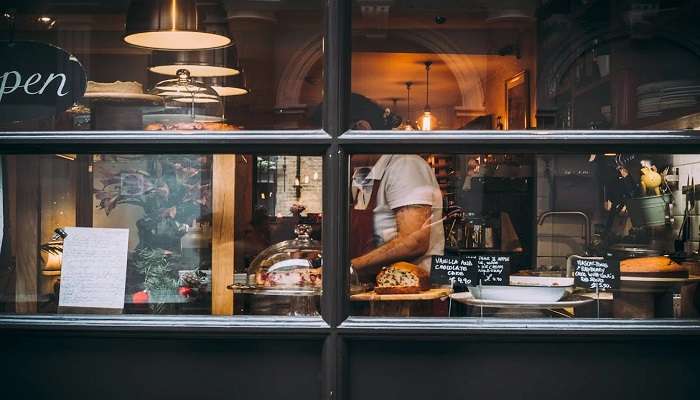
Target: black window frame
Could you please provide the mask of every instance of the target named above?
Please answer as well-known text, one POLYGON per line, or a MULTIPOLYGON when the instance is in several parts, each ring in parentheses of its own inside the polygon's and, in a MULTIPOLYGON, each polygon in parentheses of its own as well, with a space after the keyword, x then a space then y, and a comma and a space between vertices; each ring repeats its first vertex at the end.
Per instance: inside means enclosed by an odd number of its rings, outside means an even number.
POLYGON ((81 132, 0 132, 0 154, 99 153, 161 153, 196 152, 323 155, 323 241, 326 270, 323 277, 322 318, 238 316, 234 317, 194 316, 120 316, 0 315, 0 332, 8 330, 27 332, 56 331, 87 334, 156 336, 160 337, 173 335, 308 338, 324 340, 322 390, 330 398, 342 398, 349 388, 342 387, 348 340, 367 338, 419 340, 429 338, 452 340, 468 340, 486 336, 510 340, 514 338, 559 339, 568 337, 607 338, 622 336, 700 336, 700 320, 517 320, 454 318, 377 318, 349 316, 347 253, 348 233, 348 185, 349 155, 360 153, 460 153, 476 147, 480 151, 543 153, 576 153, 599 152, 621 147, 628 151, 700 154, 700 137, 691 131, 559 131, 538 130, 498 132, 490 131, 440 131, 430 132, 348 131, 351 69, 351 0, 326 0, 324 78, 325 82, 322 130, 216 132, 191 134, 114 131, 81 132))

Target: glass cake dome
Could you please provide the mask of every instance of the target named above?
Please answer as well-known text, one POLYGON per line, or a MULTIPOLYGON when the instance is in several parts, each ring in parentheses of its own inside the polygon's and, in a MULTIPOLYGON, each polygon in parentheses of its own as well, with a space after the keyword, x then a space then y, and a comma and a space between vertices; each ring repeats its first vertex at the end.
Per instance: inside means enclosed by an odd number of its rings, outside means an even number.
POLYGON ((160 114, 151 114, 151 118, 159 120, 151 122, 219 122, 224 120, 224 109, 221 98, 213 88, 191 77, 190 72, 186 69, 181 69, 176 72, 177 77, 157 83, 151 93, 162 97, 165 102, 165 110, 160 114))
POLYGON ((295 227, 296 238, 275 244, 265 249, 256 256, 249 267, 246 286, 233 287, 235 289, 262 294, 295 295, 320 295, 322 285, 322 248, 320 242, 311 238, 310 234, 312 229, 310 225, 300 224, 295 227))

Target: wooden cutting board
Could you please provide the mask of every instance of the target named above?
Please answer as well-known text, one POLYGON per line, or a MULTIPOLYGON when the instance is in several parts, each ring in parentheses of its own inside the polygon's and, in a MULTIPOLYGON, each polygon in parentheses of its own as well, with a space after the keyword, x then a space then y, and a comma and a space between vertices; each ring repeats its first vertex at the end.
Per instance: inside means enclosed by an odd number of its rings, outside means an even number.
POLYGON ((448 288, 435 288, 427 291, 415 294, 382 294, 384 295, 377 294, 373 291, 351 295, 351 301, 400 301, 433 300, 448 296, 452 293, 452 289, 448 288))

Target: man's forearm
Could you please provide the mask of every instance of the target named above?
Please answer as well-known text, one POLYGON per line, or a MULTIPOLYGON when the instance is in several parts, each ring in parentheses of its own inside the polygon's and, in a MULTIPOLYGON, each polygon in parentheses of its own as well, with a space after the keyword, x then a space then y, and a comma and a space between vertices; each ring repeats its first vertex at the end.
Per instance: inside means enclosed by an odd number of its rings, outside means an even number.
POLYGON ((375 272, 381 267, 400 261, 408 261, 419 257, 426 252, 429 244, 430 234, 430 229, 421 229, 408 235, 400 236, 386 243, 366 254, 356 258, 351 261, 354 268, 363 274, 369 274, 375 272))

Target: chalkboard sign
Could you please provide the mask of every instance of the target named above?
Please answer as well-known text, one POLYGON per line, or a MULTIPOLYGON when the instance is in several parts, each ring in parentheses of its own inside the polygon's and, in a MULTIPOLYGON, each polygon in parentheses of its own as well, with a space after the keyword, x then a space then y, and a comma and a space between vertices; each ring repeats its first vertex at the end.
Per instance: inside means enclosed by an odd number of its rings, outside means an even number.
POLYGON ((620 285, 620 264, 619 260, 611 258, 598 259, 584 258, 573 258, 575 286, 590 289, 597 289, 603 291, 610 289, 617 289, 620 285))
POLYGON ((477 263, 478 269, 478 283, 479 279, 483 285, 509 285, 510 265, 511 260, 510 256, 500 255, 479 255, 477 263))
POLYGON ((430 282, 437 284, 451 284, 455 286, 471 286, 477 284, 476 278, 478 273, 476 267, 477 262, 476 257, 439 256, 438 256, 433 256, 431 262, 431 267, 430 282))
POLYGON ((57 115, 71 107, 76 102, 81 99, 86 89, 87 80, 85 70, 77 59, 62 49, 48 44, 38 42, 18 41, 8 42, 0 42, 0 122, 16 122, 57 115))
POLYGON ((438 284, 451 284, 455 286, 474 286, 480 283, 484 285, 506 285, 509 283, 510 265, 510 256, 498 255, 486 255, 468 254, 470 255, 450 256, 432 256, 430 281, 433 283, 438 284))

